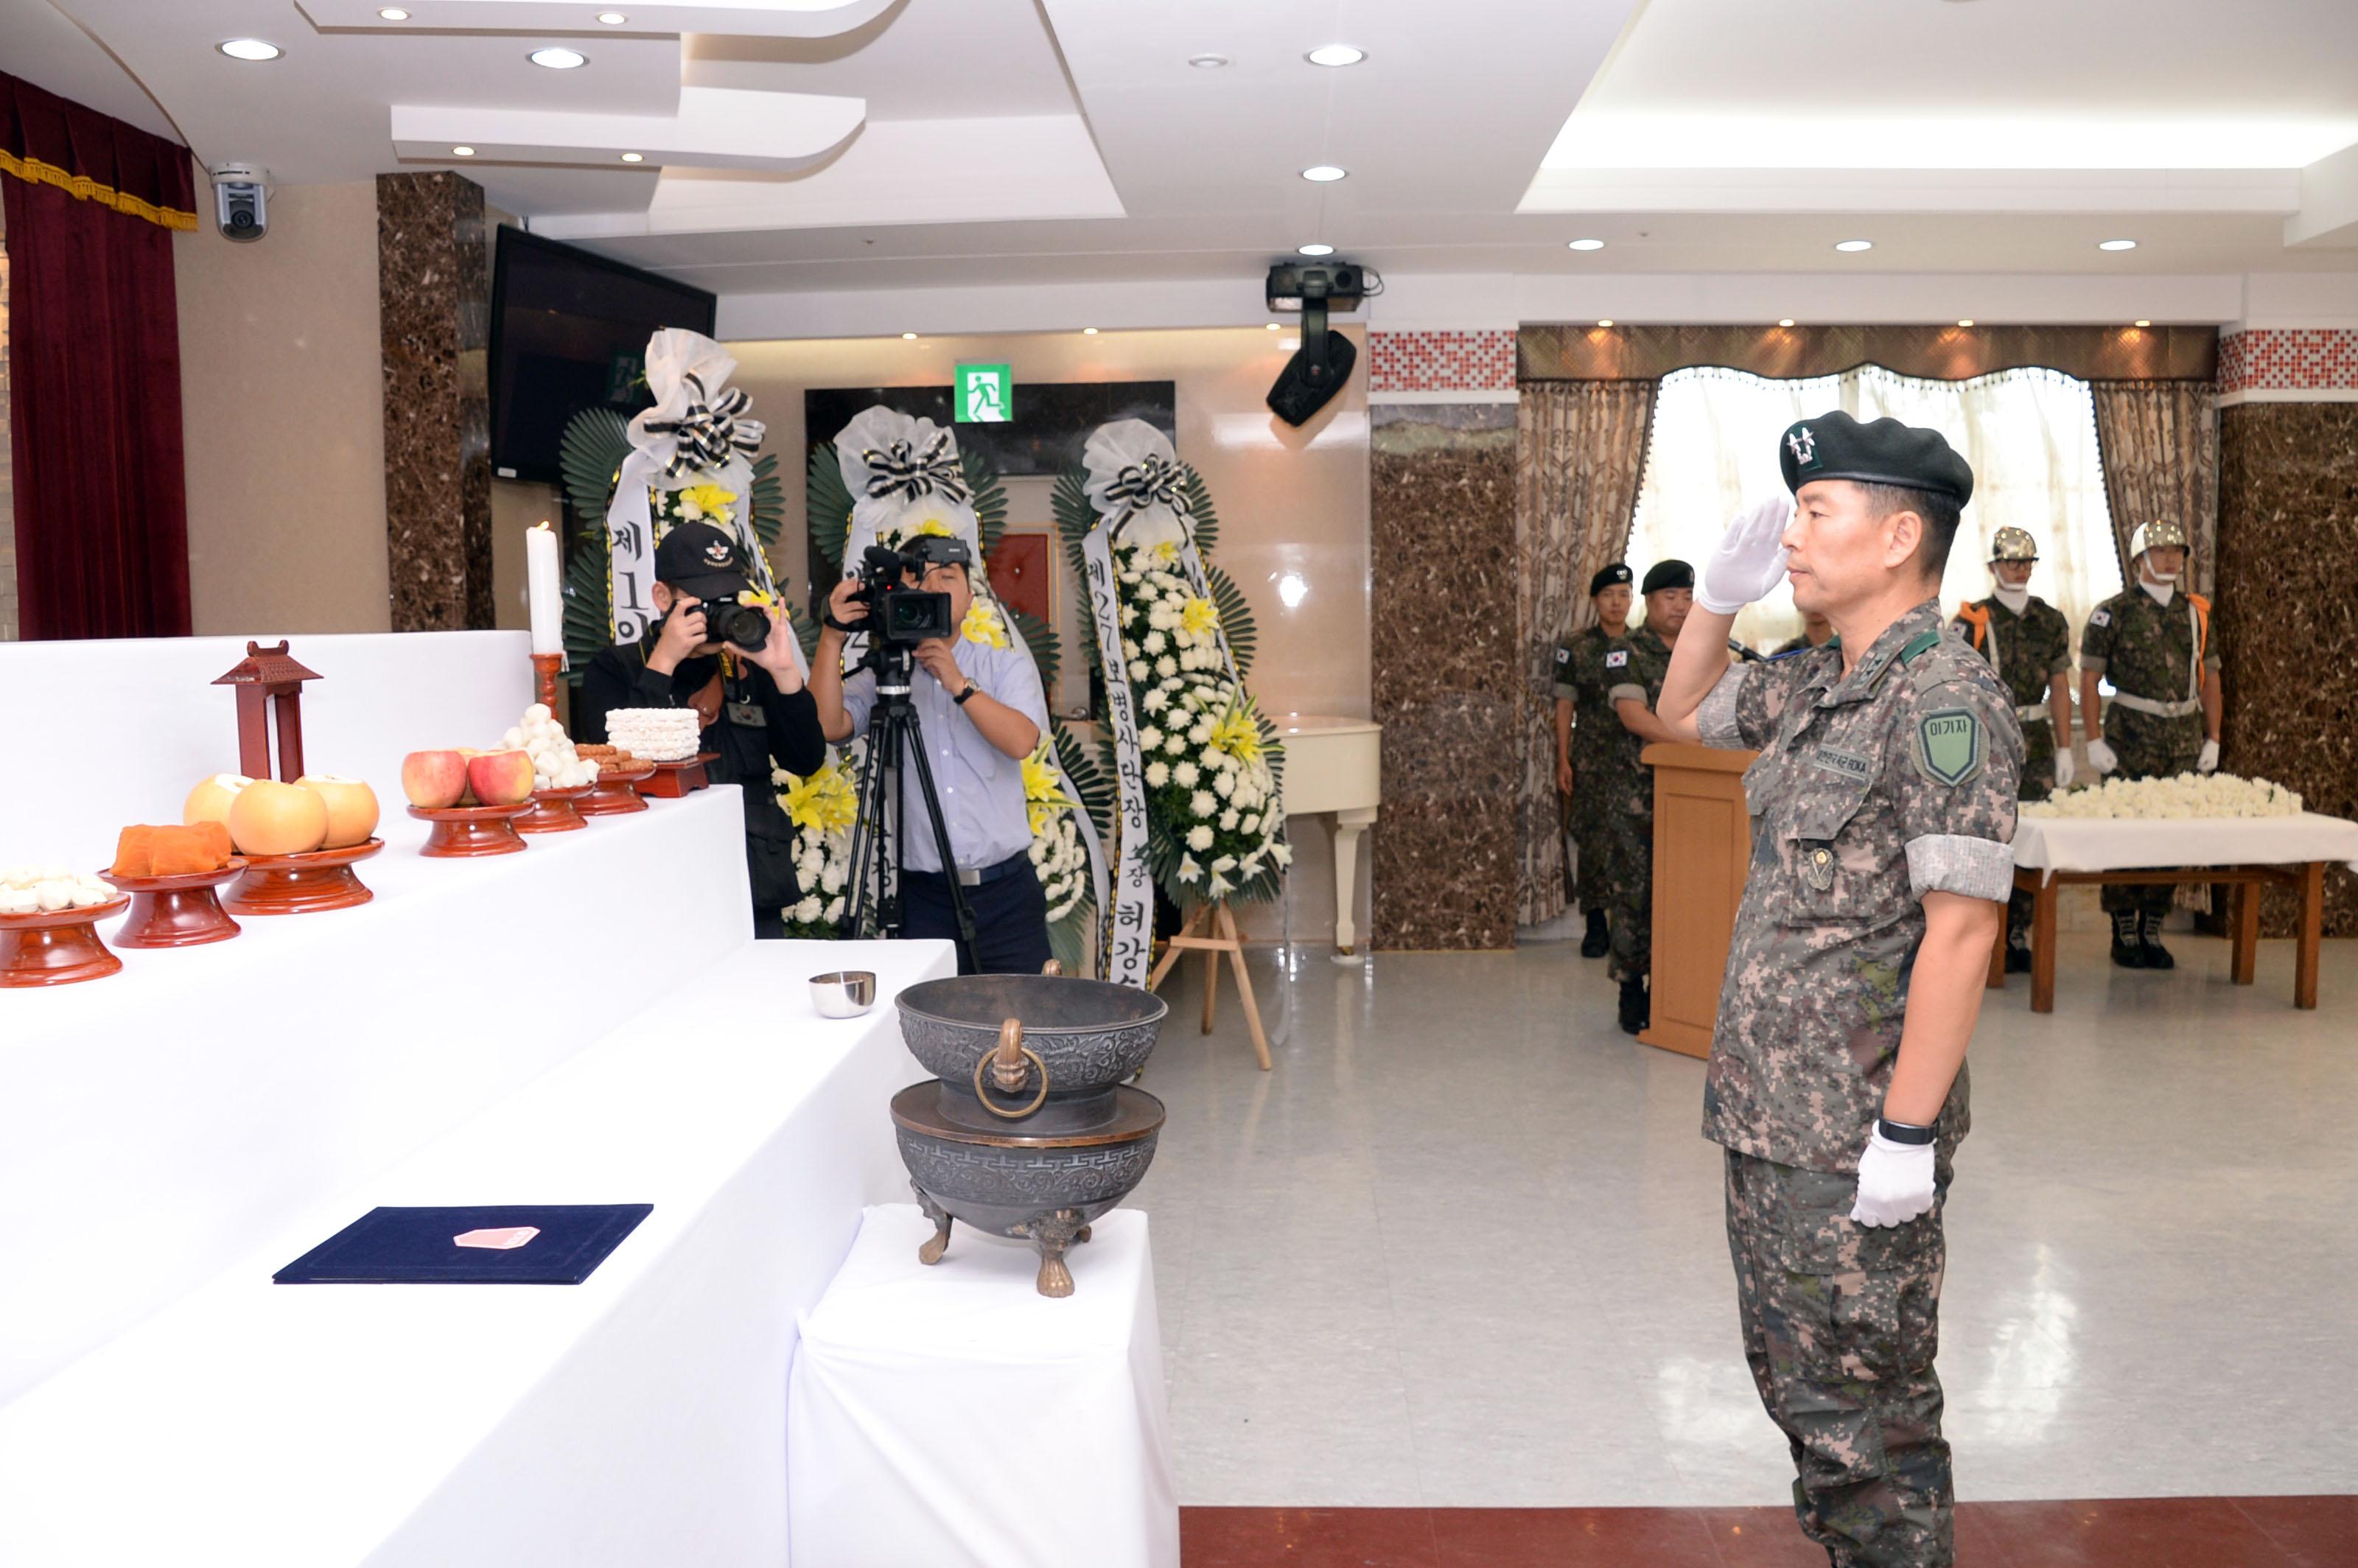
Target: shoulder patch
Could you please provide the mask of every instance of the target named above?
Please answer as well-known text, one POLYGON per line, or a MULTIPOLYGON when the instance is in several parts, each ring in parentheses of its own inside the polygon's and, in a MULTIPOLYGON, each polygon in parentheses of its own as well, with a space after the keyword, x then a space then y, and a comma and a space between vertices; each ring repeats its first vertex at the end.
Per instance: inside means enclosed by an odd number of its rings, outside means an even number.
POLYGON ((2093 626, 2108 627, 2111 623, 2111 612, 2109 609, 2100 607, 2091 613, 2090 622, 2093 626))
POLYGON ((1560 646, 1555 650, 1554 662, 1559 667, 1566 665, 1571 662, 1572 651, 1568 646, 1560 646))
POLYGON ((1953 787, 1966 783, 1980 773, 1986 762, 1988 745, 1986 729, 1978 714, 1967 708, 1951 707, 1930 711, 1918 718, 1913 739, 1913 754, 1919 771, 1930 781, 1953 787))
POLYGON ((1629 652, 1626 649, 1615 649, 1607 652, 1604 663, 1605 668, 1611 669, 1626 667, 1629 660, 1629 652))

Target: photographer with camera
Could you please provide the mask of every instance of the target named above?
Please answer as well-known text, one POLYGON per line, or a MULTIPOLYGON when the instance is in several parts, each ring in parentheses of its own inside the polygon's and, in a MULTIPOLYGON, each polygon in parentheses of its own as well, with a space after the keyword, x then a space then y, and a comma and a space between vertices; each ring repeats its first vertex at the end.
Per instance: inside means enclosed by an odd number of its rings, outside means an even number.
POLYGON ((1050 958, 1045 897, 1029 858, 1032 838, 1021 766, 1048 727, 1040 676, 1026 648, 1011 633, 1008 647, 967 638, 962 632, 973 600, 970 546, 954 535, 919 535, 897 552, 871 546, 856 573, 833 589, 809 682, 825 736, 838 744, 868 730, 881 694, 892 698, 904 685, 925 747, 902 780, 898 839, 903 937, 938 937, 957 943, 960 972, 1038 973, 1050 958), (955 863, 945 866, 924 794, 928 777, 937 791, 941 819, 955 863), (861 669, 846 679, 842 673, 846 639, 853 631, 871 633, 861 669), (959 939, 957 895, 971 911, 976 936, 971 946, 959 939))
POLYGON ((604 648, 591 658, 572 705, 572 730, 577 741, 604 743, 609 712, 622 708, 693 707, 699 714, 701 752, 719 754, 706 770, 712 783, 741 784, 756 937, 783 937, 784 911, 804 896, 795 870, 794 830, 772 784, 772 763, 797 775, 812 773, 826 762, 826 745, 817 708, 804 680, 792 631, 778 609, 740 602, 753 590, 750 574, 730 535, 706 523, 683 523, 674 527, 657 546, 652 597, 660 618, 642 641, 604 648))

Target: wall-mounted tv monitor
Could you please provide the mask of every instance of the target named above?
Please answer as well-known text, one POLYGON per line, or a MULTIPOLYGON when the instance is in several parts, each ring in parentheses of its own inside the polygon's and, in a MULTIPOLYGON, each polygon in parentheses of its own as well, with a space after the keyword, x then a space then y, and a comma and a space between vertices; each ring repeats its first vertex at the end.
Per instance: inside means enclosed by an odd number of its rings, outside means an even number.
POLYGON ((510 227, 502 227, 497 235, 490 340, 491 445, 493 471, 500 477, 554 482, 560 481, 559 452, 564 429, 577 412, 590 406, 610 406, 627 416, 652 405, 644 382, 644 355, 649 338, 663 327, 712 333, 718 299, 710 293, 510 227))

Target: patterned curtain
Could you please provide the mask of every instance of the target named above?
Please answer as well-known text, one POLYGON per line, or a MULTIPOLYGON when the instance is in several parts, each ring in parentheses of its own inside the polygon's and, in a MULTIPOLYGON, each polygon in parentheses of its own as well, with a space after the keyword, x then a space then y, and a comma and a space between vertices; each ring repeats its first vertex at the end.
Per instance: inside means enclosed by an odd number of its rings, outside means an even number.
POLYGON ((1565 903, 1563 848, 1554 776, 1552 651, 1556 638, 1586 625, 1592 611, 1584 589, 1595 570, 1623 557, 1643 470, 1657 384, 1654 381, 1526 381, 1520 387, 1516 455, 1517 623, 1530 698, 1525 707, 1518 818, 1517 922, 1536 925, 1560 914, 1565 903))
POLYGON ((2214 590, 2219 486, 2219 451, 2216 384, 2211 382, 2091 381, 2104 484, 2125 580, 2129 579, 2128 539, 2139 524, 2166 517, 2184 524, 2191 544, 2191 589, 2207 596, 2214 590))

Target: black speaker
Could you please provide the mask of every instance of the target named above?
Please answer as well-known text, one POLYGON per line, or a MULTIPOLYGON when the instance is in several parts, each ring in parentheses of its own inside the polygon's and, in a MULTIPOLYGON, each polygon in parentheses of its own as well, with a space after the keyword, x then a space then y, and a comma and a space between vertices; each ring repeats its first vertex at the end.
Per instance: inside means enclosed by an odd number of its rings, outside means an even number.
POLYGON ((1267 396, 1268 406, 1290 425, 1301 427, 1325 406, 1348 380, 1356 362, 1356 348, 1350 340, 1339 331, 1322 331, 1315 334, 1304 330, 1303 343, 1287 362, 1267 396))

